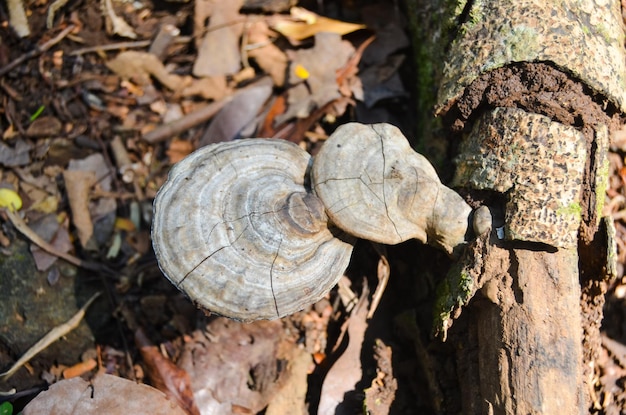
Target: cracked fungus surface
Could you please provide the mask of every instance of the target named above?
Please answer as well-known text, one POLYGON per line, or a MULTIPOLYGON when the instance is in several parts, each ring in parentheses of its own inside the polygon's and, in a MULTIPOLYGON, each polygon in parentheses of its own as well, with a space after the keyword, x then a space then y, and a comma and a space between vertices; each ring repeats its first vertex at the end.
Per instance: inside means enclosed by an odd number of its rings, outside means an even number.
POLYGON ((426 242, 426 222, 432 215, 440 185, 439 179, 429 162, 422 156, 415 153, 397 128, 384 124, 373 125, 347 124, 336 131, 324 145, 316 157, 311 173, 315 191, 325 205, 330 219, 341 228, 356 236, 381 243, 394 244, 413 238, 426 242))
POLYGON ((295 312, 325 295, 336 283, 348 264, 352 248, 349 238, 338 239, 328 228, 321 204, 315 197, 307 193, 303 183, 310 156, 298 147, 283 140, 249 139, 208 146, 198 150, 176 165, 154 201, 155 217, 153 227, 153 237, 156 255, 163 273, 181 290, 200 306, 216 313, 241 320, 272 319, 295 312))
POLYGON ((413 238, 439 247, 449 252, 462 243, 467 227, 467 219, 471 209, 458 194, 442 185, 433 167, 425 157, 413 150, 398 128, 388 124, 364 125, 350 122, 338 128, 326 142, 315 158, 311 172, 311 177, 314 190, 326 207, 328 216, 334 224, 353 235, 379 243, 396 244, 413 238))

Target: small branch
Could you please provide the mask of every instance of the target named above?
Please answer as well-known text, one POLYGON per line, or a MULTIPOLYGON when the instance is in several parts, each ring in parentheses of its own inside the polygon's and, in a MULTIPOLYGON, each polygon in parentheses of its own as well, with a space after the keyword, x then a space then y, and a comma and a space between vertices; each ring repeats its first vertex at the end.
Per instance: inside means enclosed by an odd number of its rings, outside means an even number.
POLYGON ((27 53, 22 55, 5 66, 0 69, 0 78, 20 64, 26 60, 34 58, 40 54, 45 52, 58 43, 70 33, 75 27, 75 25, 69 25, 56 36, 43 44, 39 46, 27 53))
POLYGON ((230 96, 219 101, 216 101, 201 108, 175 121, 162 125, 143 135, 143 139, 150 143, 157 143, 163 141, 192 127, 207 121, 223 108, 226 103, 231 101, 234 96, 230 96))
MULTIPOLYGON (((139 41, 130 41, 120 42, 103 45, 99 45, 77 49, 69 53, 70 56, 80 55, 90 53, 105 51, 110 51, 123 49, 144 48, 152 45, 154 41, 148 40, 141 40, 139 41)), ((187 36, 178 36, 172 40, 172 43, 177 44, 185 44, 190 42, 191 38, 187 36)))

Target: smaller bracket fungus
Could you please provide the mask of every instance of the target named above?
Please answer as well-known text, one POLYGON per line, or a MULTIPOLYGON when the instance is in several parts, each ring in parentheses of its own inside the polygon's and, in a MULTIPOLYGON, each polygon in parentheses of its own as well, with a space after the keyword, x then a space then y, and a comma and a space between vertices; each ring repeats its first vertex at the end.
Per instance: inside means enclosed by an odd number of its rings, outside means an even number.
POLYGON ((323 297, 337 282, 347 267, 353 247, 353 238, 329 228, 322 202, 306 189, 304 184, 310 159, 308 153, 288 141, 267 139, 247 139, 212 145, 199 149, 173 167, 168 179, 155 198, 152 234, 154 248, 160 267, 168 279, 202 308, 232 318, 245 321, 279 318, 298 311, 323 297))
POLYGON ((333 223, 350 234, 379 243, 396 244, 413 238, 440 248, 451 254, 464 244, 472 209, 458 194, 441 183, 434 169, 425 157, 413 150, 398 128, 388 124, 365 125, 356 123, 349 123, 338 128, 324 144, 314 160, 311 175, 313 190, 325 205, 327 214, 333 223))

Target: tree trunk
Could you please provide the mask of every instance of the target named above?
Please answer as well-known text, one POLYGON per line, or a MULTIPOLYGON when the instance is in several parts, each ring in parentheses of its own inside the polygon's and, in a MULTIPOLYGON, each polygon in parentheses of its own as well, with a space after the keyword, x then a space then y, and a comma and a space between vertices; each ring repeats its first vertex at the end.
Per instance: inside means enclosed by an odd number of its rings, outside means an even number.
MULTIPOLYGON (((493 232, 479 237, 449 274, 438 303, 436 327, 443 338, 463 307, 468 316, 466 333, 450 331, 450 341, 457 342, 457 373, 462 391, 463 414, 513 414, 588 413, 592 374, 588 364, 597 351, 602 308, 602 281, 611 275, 610 221, 600 221, 607 176, 607 152, 610 132, 626 109, 624 34, 619 1, 611 1, 601 6, 593 2, 518 0, 467 2, 439 22, 456 21, 440 77, 436 113, 442 117, 453 144, 460 143, 454 185, 463 191, 471 205, 488 205, 493 217, 493 232)), ((425 1, 416 0, 415 10, 423 10, 425 1)))

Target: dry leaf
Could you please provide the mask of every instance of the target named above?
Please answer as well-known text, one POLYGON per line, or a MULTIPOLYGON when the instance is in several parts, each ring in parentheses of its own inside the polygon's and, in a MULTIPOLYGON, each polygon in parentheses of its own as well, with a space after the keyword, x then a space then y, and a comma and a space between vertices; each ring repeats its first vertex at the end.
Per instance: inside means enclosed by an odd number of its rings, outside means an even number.
POLYGON ((13 146, 12 146, 0 141, 0 165, 7 167, 23 166, 31 162, 30 153, 33 147, 30 143, 22 139, 18 139, 13 146))
POLYGON ((299 41, 323 32, 335 33, 341 36, 367 27, 365 25, 349 23, 336 20, 317 15, 302 8, 294 7, 292 10, 292 16, 295 15, 300 21, 295 21, 292 19, 281 18, 276 20, 272 28, 288 38, 299 41))
POLYGON ((265 78, 256 84, 238 92, 231 101, 227 103, 217 115, 216 115, 200 141, 200 147, 213 143, 232 140, 236 138, 242 130, 252 122, 257 116, 260 110, 271 95, 273 90, 272 83, 269 78, 265 78))
POLYGON ((335 415, 337 407, 340 403, 344 402, 346 393, 354 390, 355 386, 362 378, 361 355, 362 346, 367 327, 368 299, 369 291, 365 285, 358 303, 351 313, 348 323, 347 336, 348 344, 344 352, 330 369, 324 380, 322 388, 318 410, 318 415, 335 415))
POLYGON ((191 78, 168 73, 163 64, 156 56, 150 53, 134 51, 124 51, 119 54, 113 59, 106 62, 106 66, 122 78, 127 79, 131 79, 141 85, 150 85, 150 76, 155 77, 158 81, 169 89, 175 91, 182 89, 191 83, 191 78))
POLYGON ((237 323, 221 317, 212 321, 204 331, 195 331, 186 345, 178 365, 189 373, 197 404, 203 414, 231 414, 234 406, 254 414, 265 408, 285 379, 285 366, 277 364, 279 345, 284 341, 285 334, 280 321, 257 321, 249 324, 237 323))
POLYGON ((181 160, 189 154, 194 150, 194 148, 191 142, 187 140, 173 139, 170 144, 166 154, 168 157, 171 164, 174 164, 181 160))
POLYGON ((282 415, 286 414, 293 415, 308 415, 305 404, 308 383, 307 383, 309 371, 312 364, 311 359, 311 355, 301 349, 294 348, 288 359, 289 365, 288 372, 288 377, 285 382, 285 386, 276 393, 275 393, 266 410, 264 415, 282 415))
POLYGON ((200 413, 194 401, 194 397, 191 388, 191 382, 188 374, 162 355, 157 347, 151 344, 141 327, 135 331, 135 341, 141 353, 148 377, 154 386, 175 402, 190 415, 199 415, 200 413))
POLYGON ((59 119, 55 117, 51 116, 42 116, 33 121, 29 126, 26 131, 26 135, 30 137, 38 138, 43 137, 50 137, 59 135, 62 131, 63 125, 59 119))
POLYGON ((242 17, 238 12, 242 4, 242 0, 226 1, 214 0, 210 1, 206 0, 200 3, 211 3, 211 11, 209 25, 200 45, 195 63, 193 67, 193 75, 200 77, 227 75, 233 74, 239 71, 241 67, 240 44, 240 39, 243 28, 242 17))
POLYGON ((169 415, 185 415, 185 412, 161 392, 147 385, 139 384, 123 378, 105 374, 99 374, 90 383, 79 377, 61 381, 51 385, 49 389, 41 393, 23 409, 23 415, 62 414, 98 415, 102 414, 113 415, 140 414, 169 415))
POLYGON ((133 39, 137 39, 137 36, 132 28, 126 21, 115 14, 111 0, 104 0, 104 7, 106 14, 107 22, 110 26, 110 30, 113 34, 117 34, 121 36, 133 39))
POLYGON ((96 175, 94 171, 66 170, 63 174, 66 190, 72 214, 72 222, 77 232, 79 240, 84 249, 95 250, 98 248, 93 237, 93 224, 89 210, 89 193, 91 188, 96 182, 96 175))
POLYGON ((8 0, 7 5, 9 13, 10 24, 15 31, 18 36, 22 38, 29 36, 31 32, 29 27, 28 20, 24 7, 24 4, 22 0, 8 0))
POLYGON ((218 76, 215 76, 192 80, 191 83, 184 88, 180 94, 184 97, 199 96, 207 100, 220 100, 230 93, 231 91, 227 83, 226 76, 222 75, 218 76))
POLYGON ((249 26, 248 39, 248 45, 257 45, 248 52, 248 56, 254 59, 261 69, 272 78, 276 86, 281 87, 284 85, 288 62, 288 59, 284 52, 275 45, 271 40, 269 36, 269 29, 267 25, 264 21, 258 21, 249 26))
MULTIPOLYGON (((66 253, 70 252, 73 248, 68 232, 67 225, 59 225, 55 214, 50 214, 45 216, 39 221, 31 224, 33 230, 52 246, 58 252, 66 253), (42 221, 46 221, 50 230, 44 231, 36 224, 42 221)), ((46 271, 55 263, 58 257, 45 251, 33 243, 30 247, 31 252, 35 261, 36 266, 39 271, 46 271)))
POLYGON ((313 108, 319 108, 340 97, 336 76, 336 72, 346 64, 354 51, 354 47, 348 42, 342 40, 340 35, 332 33, 320 33, 315 36, 315 44, 313 48, 297 50, 293 55, 289 70, 289 83, 296 86, 289 89, 288 94, 289 107, 286 113, 276 119, 279 124, 293 117, 306 118, 313 108), (297 72, 302 72, 303 68, 307 71, 308 77, 305 84, 297 72))

